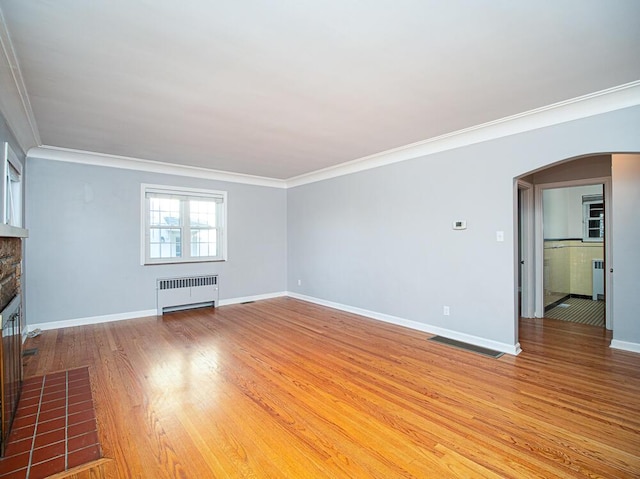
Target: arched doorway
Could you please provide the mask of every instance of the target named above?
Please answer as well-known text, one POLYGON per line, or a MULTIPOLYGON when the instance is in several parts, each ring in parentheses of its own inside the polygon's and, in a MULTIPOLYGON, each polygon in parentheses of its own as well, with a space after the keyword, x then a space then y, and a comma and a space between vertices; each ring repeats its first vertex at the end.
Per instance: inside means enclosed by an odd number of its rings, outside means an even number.
MULTIPOLYGON (((565 160, 516 178, 517 212, 517 305, 519 316, 533 318, 545 318, 545 307, 572 307, 572 302, 566 300, 573 297, 589 298, 594 292, 593 264, 603 266, 603 291, 594 297, 606 307, 607 329, 613 329, 613 321, 611 295, 611 281, 607 263, 611 257, 611 242, 608 236, 612 231, 610 214, 605 214, 610 207, 611 189, 611 154, 600 154, 565 160), (546 227, 548 235, 544 233, 545 225, 543 197, 546 191, 549 198, 554 195, 571 197, 574 204, 570 210, 572 217, 562 224, 558 225, 558 218, 547 218, 546 227), (597 187, 587 185, 600 185, 602 212, 602 231, 598 230, 598 237, 590 239, 588 235, 595 232, 584 231, 583 212, 596 209, 597 187), (554 263, 563 264, 566 269, 559 273, 552 268, 551 258, 562 258, 554 263), (598 258, 586 257, 595 254, 598 258), (596 258, 602 263, 593 263, 596 258), (597 253, 599 245, 601 253, 597 253)), ((573 304, 574 310, 566 317, 576 319, 580 299, 574 299, 573 304)))

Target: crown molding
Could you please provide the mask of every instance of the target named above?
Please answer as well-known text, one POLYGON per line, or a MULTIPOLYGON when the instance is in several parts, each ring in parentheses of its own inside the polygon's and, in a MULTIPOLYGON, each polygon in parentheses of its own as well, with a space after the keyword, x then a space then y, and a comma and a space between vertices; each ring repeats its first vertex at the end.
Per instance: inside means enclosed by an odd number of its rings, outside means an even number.
POLYGON ((571 121, 625 108, 640 105, 640 80, 575 98, 500 119, 478 125, 364 157, 334 166, 286 179, 287 188, 299 186, 370 169, 453 149, 571 121))
POLYGON ((0 92, 0 110, 21 148, 25 153, 30 147, 41 144, 40 137, 26 87, 15 51, 3 13, 0 8, 0 81, 0 92))
POLYGON ((116 168, 180 176, 192 177, 258 186, 262 186, 278 188, 286 188, 285 180, 222 171, 198 167, 180 165, 149 160, 70 149, 55 147, 45 145, 28 149, 27 158, 33 158, 116 168))
POLYGON ((151 172, 279 188, 291 188, 445 151, 550 126, 630 107, 640 105, 640 80, 633 82, 478 125, 336 165, 284 180, 161 162, 149 160, 48 146, 42 146, 29 149, 27 157, 151 172))

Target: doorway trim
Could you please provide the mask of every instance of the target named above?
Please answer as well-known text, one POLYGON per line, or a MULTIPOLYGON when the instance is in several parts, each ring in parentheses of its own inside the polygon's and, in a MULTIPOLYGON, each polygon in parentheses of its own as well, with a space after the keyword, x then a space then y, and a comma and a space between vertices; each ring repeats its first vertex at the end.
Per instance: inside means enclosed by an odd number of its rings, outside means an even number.
POLYGON ((520 270, 520 315, 520 317, 533 318, 535 311, 534 240, 534 231, 535 227, 534 216, 534 185, 518 178, 517 183, 517 194, 519 198, 519 205, 517 218, 519 234, 517 239, 521 257, 515 259, 524 262, 516 265, 520 270))
POLYGON ((612 197, 611 190, 612 182, 611 177, 601 177, 540 184, 535 185, 535 271, 535 318, 544 318, 544 286, 543 281, 544 257, 543 210, 542 193, 544 189, 564 188, 578 186, 598 185, 602 184, 605 207, 605 246, 604 250, 605 258, 605 307, 606 329, 612 330, 614 323, 612 312, 613 299, 612 294, 612 266, 613 262, 612 251, 612 224, 611 205, 612 197))

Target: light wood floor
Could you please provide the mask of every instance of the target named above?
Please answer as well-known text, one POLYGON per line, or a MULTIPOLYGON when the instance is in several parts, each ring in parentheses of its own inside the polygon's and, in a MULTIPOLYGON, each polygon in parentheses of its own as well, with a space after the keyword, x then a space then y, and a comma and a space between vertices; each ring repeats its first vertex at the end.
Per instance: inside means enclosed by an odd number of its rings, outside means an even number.
POLYGON ((552 320, 521 320, 522 355, 492 359, 426 341, 429 335, 287 298, 272 300, 169 315, 44 332, 40 337, 28 341, 26 347, 39 347, 39 355, 26 359, 26 376, 85 365, 91 370, 99 431, 105 457, 115 459, 121 478, 302 478, 589 477, 640 477, 640 355, 609 349, 607 333, 600 328, 552 320))

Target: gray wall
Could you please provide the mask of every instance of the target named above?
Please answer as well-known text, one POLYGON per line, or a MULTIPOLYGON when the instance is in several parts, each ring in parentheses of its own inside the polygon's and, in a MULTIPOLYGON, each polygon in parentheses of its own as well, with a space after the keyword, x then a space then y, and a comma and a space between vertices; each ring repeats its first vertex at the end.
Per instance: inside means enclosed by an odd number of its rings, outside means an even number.
MULTIPOLYGON (((290 291, 316 298, 389 315, 511 345, 517 343, 515 321, 514 178, 569 158, 615 151, 640 151, 640 107, 634 107, 436 154, 291 189, 288 194, 288 283, 290 291), (468 230, 452 231, 452 221, 467 220, 468 230), (496 231, 505 231, 505 242, 496 242, 496 231), (451 316, 443 316, 443 305, 451 306, 451 316)), ((615 262, 628 261, 640 269, 640 259, 634 250, 615 257, 615 262)), ((622 308, 625 300, 615 295, 622 308)))
POLYGON ((640 344, 640 178, 640 155, 613 155, 612 163, 612 207, 613 227, 612 252, 614 268, 613 279, 613 336, 614 340, 640 344))
POLYGON ((26 309, 29 324, 33 324, 155 309, 155 279, 161 277, 216 273, 220 276, 220 300, 285 291, 286 287, 286 190, 279 189, 69 163, 32 159, 28 161, 29 174, 27 179, 26 223, 30 236, 27 244, 26 263, 28 299, 26 309), (141 183, 148 183, 222 190, 228 191, 228 262, 141 266, 140 261, 141 183))
MULTIPOLYGON (((28 160, 26 226, 31 230, 27 246, 27 313, 30 324, 154 309, 156 277, 211 272, 221 274, 221 298, 228 299, 285 290, 512 345, 517 342, 515 322, 514 178, 567 159, 596 153, 640 151, 640 107, 634 107, 299 187, 283 190, 67 163, 28 160), (140 186, 142 182, 228 190, 229 194, 229 262, 152 266, 140 266, 140 186), (451 222, 462 218, 468 222, 468 230, 452 231, 451 222), (496 231, 505 231, 505 242, 496 242, 496 231), (442 305, 451 307, 451 316, 442 316, 442 305)), ((640 262, 635 233, 623 239, 618 228, 614 234, 614 264, 617 269, 614 285, 614 337, 620 341, 640 342, 640 323, 631 316, 637 309, 637 273, 640 262)), ((615 227, 638 228, 620 215, 638 212, 636 195, 615 193, 619 183, 622 192, 640 189, 640 177, 626 168, 613 177, 615 227)))

